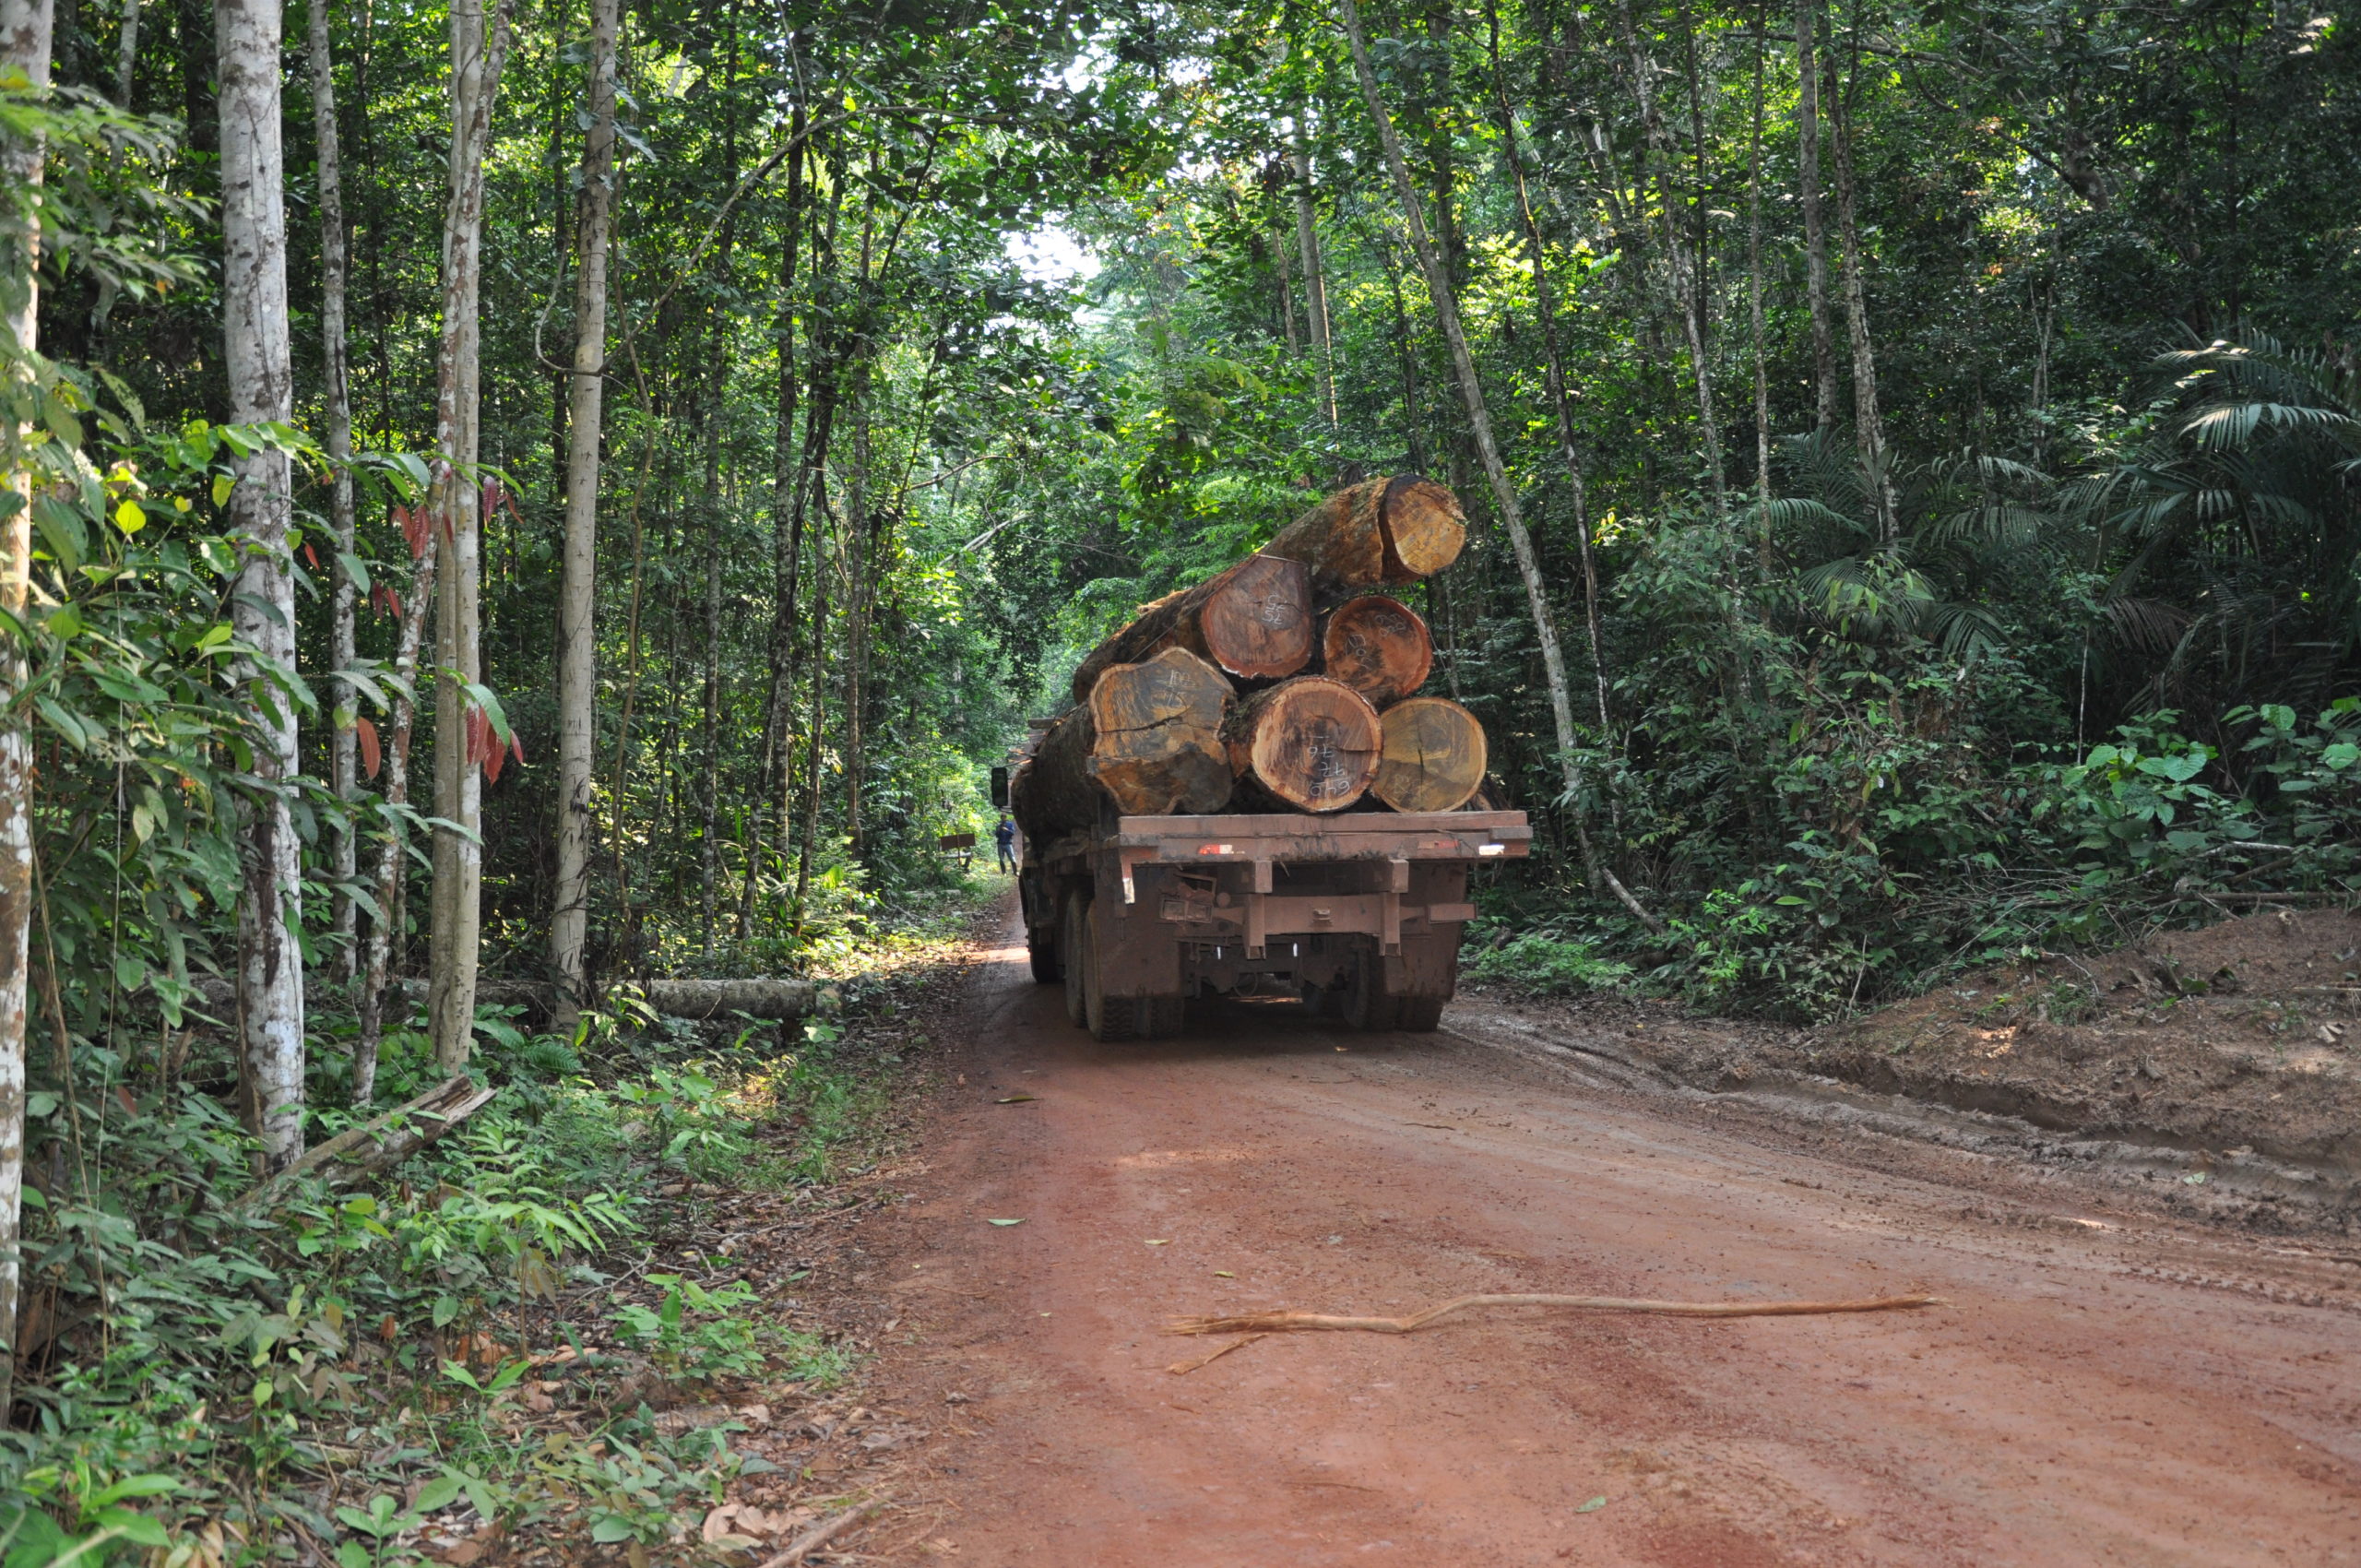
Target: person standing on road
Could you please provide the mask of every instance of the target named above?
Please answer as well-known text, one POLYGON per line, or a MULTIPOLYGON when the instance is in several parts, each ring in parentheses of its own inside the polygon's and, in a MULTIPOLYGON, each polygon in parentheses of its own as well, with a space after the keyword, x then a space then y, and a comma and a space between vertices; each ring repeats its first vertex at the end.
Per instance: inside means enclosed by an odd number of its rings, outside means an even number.
POLYGON ((996 847, 998 869, 1014 873, 1016 869, 1015 860, 1012 849, 1016 830, 1014 824, 1006 815, 1003 815, 995 826, 992 834, 996 847))

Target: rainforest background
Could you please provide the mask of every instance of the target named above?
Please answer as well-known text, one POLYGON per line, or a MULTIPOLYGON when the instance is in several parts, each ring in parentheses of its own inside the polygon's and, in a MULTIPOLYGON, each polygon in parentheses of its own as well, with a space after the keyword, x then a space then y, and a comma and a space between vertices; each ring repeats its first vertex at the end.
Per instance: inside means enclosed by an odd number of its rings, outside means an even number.
MULTIPOLYGON (((284 13, 176 0, 66 0, 5 10, 14 529, 5 794, 23 828, 0 908, 24 955, 0 997, 3 1166, 24 1182, 10 1425, 19 1542, 202 1554, 200 1519, 264 1537, 338 1398, 434 1382, 443 1339, 639 1223, 636 1170, 730 1160, 730 1075, 630 1000, 650 976, 849 974, 972 888, 935 839, 990 822, 981 781, 1091 645, 1135 606, 1250 551, 1321 493, 1367 472, 1422 471, 1457 490, 1473 525, 1461 564, 1414 595, 1439 643, 1434 686, 1481 715, 1502 790, 1537 824, 1536 859, 1486 889, 1480 973, 1538 989, 1637 988, 1710 1008, 1817 1020, 1921 988, 1970 963, 2347 894, 2361 842, 2361 544, 2353 319, 2361 297, 2361 63, 2341 11, 2270 0, 1323 5, 396 4, 322 0, 284 13), (343 1128, 461 1075, 499 1097, 393 1196, 252 1185, 343 1128), (507 981, 557 988, 553 1022, 503 999, 507 981)), ((860 1075, 816 1023, 766 1094, 839 1121, 860 1075)), ((679 1453, 664 1484, 692 1488, 715 1455, 679 1453)), ((781 1180, 825 1168, 825 1136, 781 1180)))

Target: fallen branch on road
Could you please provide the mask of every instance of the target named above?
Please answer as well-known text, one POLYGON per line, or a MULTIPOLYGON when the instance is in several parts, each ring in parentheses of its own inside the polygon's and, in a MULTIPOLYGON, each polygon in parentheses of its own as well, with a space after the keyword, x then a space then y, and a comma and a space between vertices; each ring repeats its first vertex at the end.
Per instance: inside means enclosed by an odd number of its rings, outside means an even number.
POLYGON ((1169 1324, 1165 1332, 1184 1335, 1251 1334, 1311 1330, 1347 1330, 1404 1335, 1426 1326, 1449 1314, 1474 1308, 1538 1306, 1593 1312, 1718 1318, 1788 1315, 1810 1315, 1900 1310, 1940 1304, 1940 1298, 1924 1294, 1839 1301, 1686 1302, 1607 1297, 1547 1294, 1487 1294, 1465 1296, 1401 1318, 1331 1315, 1285 1309, 1228 1316, 1184 1318, 1169 1324))
POLYGON ((797 1538, 782 1551, 760 1564, 760 1568, 797 1568, 810 1553, 820 1549, 880 1509, 883 1505, 873 1502, 854 1506, 819 1523, 797 1538))

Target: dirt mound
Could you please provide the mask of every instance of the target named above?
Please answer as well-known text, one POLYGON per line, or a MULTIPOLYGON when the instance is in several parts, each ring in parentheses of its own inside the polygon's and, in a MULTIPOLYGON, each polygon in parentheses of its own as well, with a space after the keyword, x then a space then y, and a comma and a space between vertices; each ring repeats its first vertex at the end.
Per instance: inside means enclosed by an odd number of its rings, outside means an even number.
POLYGON ((1517 1010, 1556 1012, 1591 1039, 1585 1049, 1693 1087, 1720 1093, 1858 1091, 2031 1125, 2041 1136, 1995 1142, 2043 1159, 2135 1168, 2172 1206, 2264 1226, 2314 1224, 2361 1211, 2361 915, 2271 910, 2201 930, 2167 932, 2104 956, 2056 956, 1991 968, 1846 1023, 1802 1032, 1698 1018, 1668 1005, 1595 1000, 1517 1010))

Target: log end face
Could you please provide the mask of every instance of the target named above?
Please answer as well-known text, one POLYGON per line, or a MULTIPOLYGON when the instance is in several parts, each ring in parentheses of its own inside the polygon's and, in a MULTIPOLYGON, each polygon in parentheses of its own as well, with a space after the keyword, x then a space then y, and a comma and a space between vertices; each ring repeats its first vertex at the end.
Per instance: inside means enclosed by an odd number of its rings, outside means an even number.
POLYGON ((1422 579, 1444 569, 1455 561, 1465 543, 1465 517, 1454 494, 1445 486, 1418 476, 1396 476, 1386 483, 1382 517, 1387 545, 1385 578, 1393 583, 1422 579))
POLYGON ((1380 801, 1400 812, 1445 812, 1458 810, 1479 791, 1489 762, 1487 739, 1480 722, 1463 706, 1438 696, 1406 700, 1386 710, 1382 719, 1382 748, 1371 790, 1380 801))
POLYGON ((1298 809, 1319 814, 1344 810, 1362 798, 1376 774, 1382 734, 1376 711, 1366 699, 1343 683, 1320 676, 1305 676, 1273 689, 1258 701, 1242 740, 1248 772, 1264 790, 1298 809))
POLYGON ((1259 552, 1228 573, 1204 603, 1196 623, 1206 655, 1222 671, 1242 679, 1276 680, 1298 672, 1310 661, 1314 641, 1309 569, 1299 561, 1259 552))
POLYGON ((1323 636, 1323 673, 1352 687, 1381 710, 1418 691, 1431 671, 1433 649, 1428 626, 1417 613, 1396 600, 1382 595, 1370 595, 1349 600, 1331 614, 1323 636))

